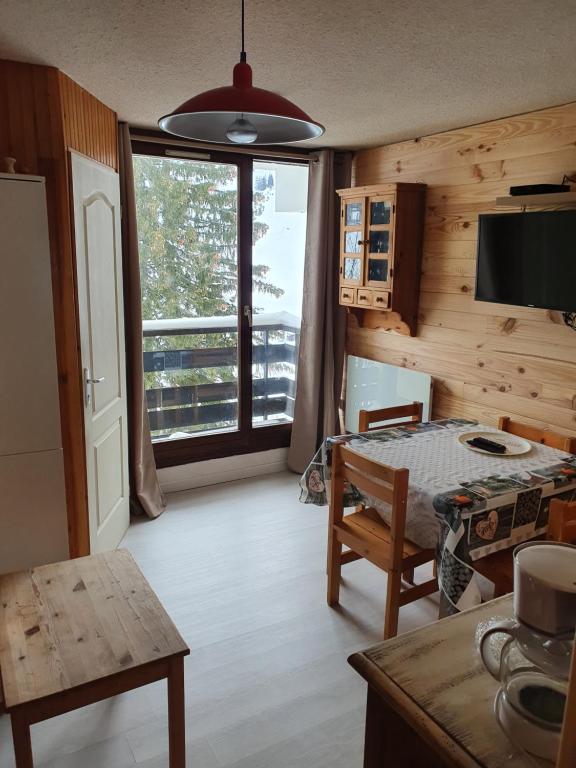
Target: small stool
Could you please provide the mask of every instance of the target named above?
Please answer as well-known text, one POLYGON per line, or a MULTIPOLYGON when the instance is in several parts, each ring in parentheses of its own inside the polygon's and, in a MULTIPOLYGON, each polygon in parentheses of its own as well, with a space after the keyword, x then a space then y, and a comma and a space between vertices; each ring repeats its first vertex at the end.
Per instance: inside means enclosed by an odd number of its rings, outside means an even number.
POLYGON ((184 656, 189 654, 189 649, 128 551, 118 550, 0 576, 0 672, 5 708, 11 717, 14 747, 17 768, 33 768, 30 725, 165 678, 168 684, 169 768, 185 768, 184 656))

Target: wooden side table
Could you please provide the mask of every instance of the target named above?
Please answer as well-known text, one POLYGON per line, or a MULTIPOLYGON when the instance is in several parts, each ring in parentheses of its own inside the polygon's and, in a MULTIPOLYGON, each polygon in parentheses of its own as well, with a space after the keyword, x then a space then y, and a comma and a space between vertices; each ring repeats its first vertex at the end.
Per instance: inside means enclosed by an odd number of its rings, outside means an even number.
POLYGON ((183 661, 189 649, 128 551, 118 550, 40 567, 27 571, 0 576, 0 674, 6 709, 11 718, 17 768, 33 768, 30 725, 167 677, 169 724, 169 768, 185 768, 184 672, 183 661))
POLYGON ((400 768, 532 768, 532 764, 512 746, 500 729, 494 716, 493 705, 498 685, 482 665, 475 641, 475 631, 479 622, 495 616, 509 618, 512 614, 512 596, 509 595, 384 642, 366 651, 352 655, 348 661, 369 684, 365 744, 364 768, 381 768, 388 765, 400 768))

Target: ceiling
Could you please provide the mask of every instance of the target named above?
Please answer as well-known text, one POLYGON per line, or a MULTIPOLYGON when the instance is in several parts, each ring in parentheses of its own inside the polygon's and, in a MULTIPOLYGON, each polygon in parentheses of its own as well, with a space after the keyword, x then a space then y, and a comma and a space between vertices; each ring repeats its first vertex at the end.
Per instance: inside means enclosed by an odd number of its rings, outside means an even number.
MULTIPOLYGON (((345 148, 377 145, 576 100, 576 58, 573 53, 576 24, 575 0, 292 0, 246 0, 246 47, 254 72, 254 84, 286 95, 328 128, 324 137, 312 143, 345 148)), ((229 83, 239 52, 239 0, 33 0, 0 0, 0 57, 56 66, 118 112, 120 118, 137 126, 156 127, 157 119, 197 92, 229 83)))

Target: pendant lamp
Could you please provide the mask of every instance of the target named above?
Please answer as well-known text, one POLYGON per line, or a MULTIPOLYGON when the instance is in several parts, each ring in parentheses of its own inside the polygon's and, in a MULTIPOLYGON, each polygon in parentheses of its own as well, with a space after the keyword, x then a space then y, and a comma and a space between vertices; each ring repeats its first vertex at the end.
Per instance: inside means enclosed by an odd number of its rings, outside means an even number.
POLYGON ((282 144, 308 140, 321 136, 325 130, 322 125, 314 121, 302 110, 286 98, 265 89, 257 88, 252 85, 252 69, 247 62, 244 47, 244 0, 242 0, 242 25, 241 29, 242 43, 240 62, 235 65, 233 72, 233 85, 210 90, 193 97, 159 120, 159 126, 166 132, 195 140, 223 144, 248 144, 253 145, 282 144))

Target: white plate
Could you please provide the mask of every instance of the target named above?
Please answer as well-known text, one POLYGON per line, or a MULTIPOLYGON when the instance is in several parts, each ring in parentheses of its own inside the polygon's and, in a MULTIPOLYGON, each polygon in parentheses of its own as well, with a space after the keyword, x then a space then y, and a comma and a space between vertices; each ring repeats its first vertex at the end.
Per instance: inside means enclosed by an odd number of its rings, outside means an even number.
POLYGON ((475 431, 462 434, 458 437, 459 442, 470 450, 480 453, 497 457, 519 456, 529 453, 532 448, 531 444, 527 440, 511 434, 503 432, 487 432, 475 431), (469 445, 467 441, 477 437, 482 437, 505 445, 506 449, 506 453, 500 454, 495 453, 473 446, 469 445))

